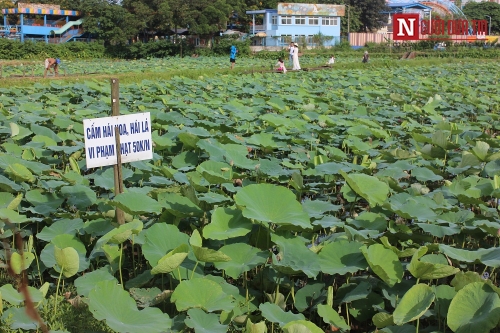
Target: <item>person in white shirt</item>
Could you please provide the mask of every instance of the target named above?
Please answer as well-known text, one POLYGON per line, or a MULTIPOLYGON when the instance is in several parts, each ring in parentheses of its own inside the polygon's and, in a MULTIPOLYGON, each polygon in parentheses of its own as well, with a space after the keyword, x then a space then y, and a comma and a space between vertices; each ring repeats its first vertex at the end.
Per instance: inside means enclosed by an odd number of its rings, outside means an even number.
POLYGON ((328 62, 328 65, 333 65, 335 63, 335 59, 334 55, 332 55, 328 62))
POLYGON ((289 59, 290 67, 294 66, 293 65, 293 57, 295 49, 294 47, 294 43, 292 41, 289 46, 289 59))

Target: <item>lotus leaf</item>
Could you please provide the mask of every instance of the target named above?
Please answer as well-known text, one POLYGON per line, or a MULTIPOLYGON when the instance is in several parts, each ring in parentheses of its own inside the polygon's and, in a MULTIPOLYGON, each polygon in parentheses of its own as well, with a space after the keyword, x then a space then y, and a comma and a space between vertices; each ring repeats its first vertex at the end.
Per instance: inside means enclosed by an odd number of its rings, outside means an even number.
POLYGON ((273 223, 282 226, 293 226, 305 229, 310 229, 311 225, 307 213, 303 209, 299 202, 295 200, 295 195, 289 190, 283 187, 269 184, 255 184, 246 186, 237 193, 234 198, 236 203, 242 210, 244 217, 266 223, 273 223))
POLYGON ((447 324, 456 333, 472 332, 479 333, 486 333, 498 325, 500 314, 500 298, 496 292, 488 285, 482 282, 474 282, 467 285, 459 291, 452 300, 450 304, 447 316, 447 324))
POLYGON ((366 246, 361 247, 362 252, 371 269, 386 283, 390 286, 394 286, 397 282, 401 282, 403 275, 403 268, 396 254, 390 250, 386 249, 382 244, 374 244, 367 248, 366 246))
POLYGON ((114 281, 106 280, 96 284, 95 288, 90 291, 89 296, 89 309, 97 320, 105 320, 107 325, 112 329, 118 332, 124 333, 134 331, 138 331, 148 333, 161 333, 170 328, 172 323, 171 319, 158 308, 149 308, 139 311, 134 300, 130 297, 129 293, 124 290, 114 281))
POLYGON ((206 279, 196 278, 195 279, 182 281, 176 288, 171 297, 171 301, 174 302, 178 311, 183 311, 192 308, 200 308, 208 312, 211 312, 220 310, 231 311, 235 305, 232 298, 224 292, 221 286, 215 282, 206 279))
POLYGON ((425 284, 417 284, 406 292, 401 301, 397 306, 393 314, 394 323, 398 325, 402 325, 406 323, 417 319, 421 317, 434 301, 435 297, 431 287, 425 284))

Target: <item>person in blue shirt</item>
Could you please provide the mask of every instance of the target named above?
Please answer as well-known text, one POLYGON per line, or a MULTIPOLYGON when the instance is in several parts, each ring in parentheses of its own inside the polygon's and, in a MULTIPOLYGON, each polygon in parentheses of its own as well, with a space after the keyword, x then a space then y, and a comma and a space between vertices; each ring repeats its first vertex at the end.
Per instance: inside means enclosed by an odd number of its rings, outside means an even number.
POLYGON ((230 55, 231 71, 234 67, 235 63, 236 55, 238 51, 236 47, 233 45, 232 44, 230 51, 230 55))

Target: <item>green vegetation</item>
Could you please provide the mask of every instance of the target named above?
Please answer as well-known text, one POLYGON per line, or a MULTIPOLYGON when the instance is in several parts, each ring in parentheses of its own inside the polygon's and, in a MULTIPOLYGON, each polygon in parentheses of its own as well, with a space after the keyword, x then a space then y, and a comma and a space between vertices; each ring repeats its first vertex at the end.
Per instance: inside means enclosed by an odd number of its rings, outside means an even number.
MULTIPOLYGON (((110 115, 110 85, 103 79, 69 83, 63 80, 40 81, 26 87, 0 87, 0 236, 7 251, 0 251, 0 264, 8 263, 13 275, 0 270, 0 333, 35 330, 38 324, 26 316, 23 298, 16 289, 21 286, 20 273, 25 272, 32 301, 51 330, 59 332, 103 331, 108 332, 322 332, 327 331, 388 332, 498 332, 500 313, 500 292, 496 268, 500 267, 498 244, 500 186, 499 103, 495 62, 491 61, 438 59, 414 61, 383 60, 363 65, 357 58, 321 71, 242 75, 246 68, 193 78, 182 76, 142 80, 144 73, 130 73, 130 83, 120 82, 121 113, 151 112, 154 145, 154 160, 128 163, 122 167, 126 192, 114 196, 113 168, 86 169, 82 120, 110 115), (116 206, 124 210, 126 223, 118 226, 113 219, 116 206), (17 231, 25 243, 13 246, 17 231)), ((179 59, 179 66, 190 68, 192 59, 179 59)), ((156 66, 140 60, 140 64, 154 71, 156 66)), ((195 65, 187 74, 201 70, 195 65)))

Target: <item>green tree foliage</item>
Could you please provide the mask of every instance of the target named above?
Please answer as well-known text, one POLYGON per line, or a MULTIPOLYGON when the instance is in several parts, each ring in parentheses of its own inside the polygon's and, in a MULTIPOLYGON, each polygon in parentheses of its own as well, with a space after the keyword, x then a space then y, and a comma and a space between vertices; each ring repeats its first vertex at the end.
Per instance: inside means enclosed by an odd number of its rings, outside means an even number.
POLYGON ((115 3, 104 0, 83 0, 79 8, 84 14, 84 21, 83 26, 85 30, 100 39, 104 40, 105 44, 121 44, 126 43, 128 39, 132 38, 138 32, 136 27, 130 24, 135 20, 134 15, 125 8, 115 3))
POLYGON ((489 25, 489 18, 485 15, 491 16, 491 33, 496 34, 500 33, 500 4, 492 2, 482 2, 478 3, 474 2, 468 2, 463 8, 462 10, 469 20, 487 20, 489 25))
POLYGON ((349 4, 356 8, 355 12, 359 9, 359 20, 361 24, 359 30, 363 31, 368 32, 375 30, 383 26, 387 21, 387 14, 381 13, 388 10, 385 0, 348 0, 349 4))

